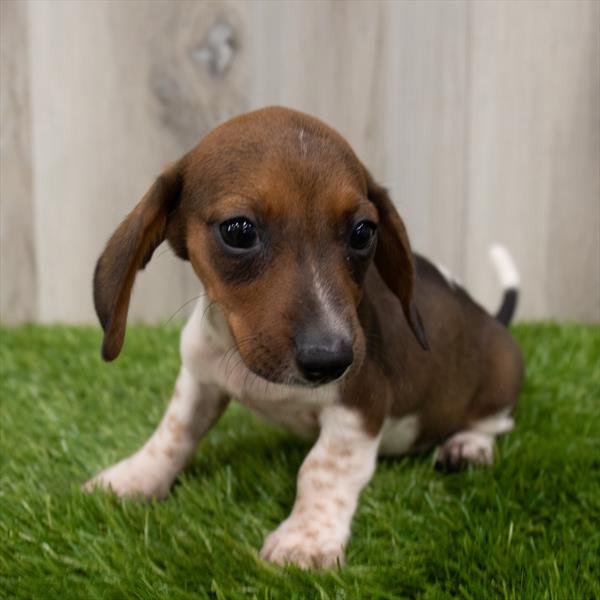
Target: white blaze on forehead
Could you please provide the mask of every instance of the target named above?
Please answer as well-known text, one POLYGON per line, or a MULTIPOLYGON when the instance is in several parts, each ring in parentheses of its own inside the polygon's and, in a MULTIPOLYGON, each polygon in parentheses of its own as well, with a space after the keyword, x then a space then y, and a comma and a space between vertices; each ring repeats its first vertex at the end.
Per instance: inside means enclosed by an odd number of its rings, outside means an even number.
POLYGON ((307 147, 306 142, 304 138, 305 134, 304 128, 301 128, 299 133, 299 137, 300 147, 302 155, 306 156, 307 152, 307 147))
POLYGON ((314 294, 318 304, 319 310, 319 315, 322 319, 323 323, 330 332, 339 334, 348 338, 350 337, 349 325, 341 318, 339 309, 336 307, 330 287, 319 272, 313 263, 311 267, 314 294))

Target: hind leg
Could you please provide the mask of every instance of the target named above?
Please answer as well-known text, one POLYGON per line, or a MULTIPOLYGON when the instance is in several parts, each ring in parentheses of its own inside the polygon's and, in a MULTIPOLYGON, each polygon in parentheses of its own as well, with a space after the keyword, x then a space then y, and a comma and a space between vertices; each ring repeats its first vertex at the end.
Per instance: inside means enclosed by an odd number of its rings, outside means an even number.
POLYGON ((511 408, 509 407, 492 416, 483 419, 472 424, 469 428, 454 434, 443 444, 437 450, 435 465, 437 469, 448 471, 456 471, 468 464, 487 465, 492 464, 494 452, 494 441, 496 436, 511 431, 514 426, 514 419, 510 414, 511 408))
POLYGON ((523 363, 519 348, 506 329, 494 322, 490 322, 484 346, 487 350, 480 389, 467 409, 464 419, 465 425, 447 439, 438 449, 436 457, 436 467, 449 471, 454 471, 468 464, 492 464, 494 453, 494 443, 496 436, 511 431, 514 426, 514 420, 511 414, 517 402, 523 378, 523 363))

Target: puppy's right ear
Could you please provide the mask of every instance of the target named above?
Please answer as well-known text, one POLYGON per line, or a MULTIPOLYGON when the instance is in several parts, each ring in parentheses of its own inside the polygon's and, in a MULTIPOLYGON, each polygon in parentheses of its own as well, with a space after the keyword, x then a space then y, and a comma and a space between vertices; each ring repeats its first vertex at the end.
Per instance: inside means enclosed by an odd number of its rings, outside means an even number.
POLYGON ((137 205, 114 232, 96 265, 93 284, 95 309, 104 331, 104 338, 102 348, 102 357, 107 361, 111 361, 117 357, 121 350, 124 340, 130 296, 137 271, 144 268, 156 248, 166 237, 167 225, 178 207, 182 188, 183 178, 180 165, 177 164, 167 170, 159 177, 137 205))

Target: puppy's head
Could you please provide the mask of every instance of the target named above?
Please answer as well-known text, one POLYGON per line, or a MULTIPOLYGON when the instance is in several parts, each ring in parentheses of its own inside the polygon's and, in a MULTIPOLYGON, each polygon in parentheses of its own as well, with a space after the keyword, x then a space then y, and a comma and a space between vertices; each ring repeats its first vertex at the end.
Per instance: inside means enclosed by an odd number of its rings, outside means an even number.
POLYGON ((238 349, 246 365, 257 374, 273 382, 315 385, 339 378, 351 365, 358 368, 365 354, 365 338, 357 316, 366 271, 373 260, 385 282, 398 298, 411 329, 423 347, 427 347, 424 332, 412 298, 414 273, 412 255, 404 225, 384 189, 377 185, 346 143, 336 132, 311 117, 284 108, 270 108, 243 115, 213 130, 200 144, 162 175, 114 233, 97 264, 94 281, 94 303, 104 331, 103 358, 112 361, 120 352, 124 338, 129 300, 136 273, 145 266, 157 246, 166 238, 178 256, 190 261, 211 299, 217 302, 225 314, 238 349))

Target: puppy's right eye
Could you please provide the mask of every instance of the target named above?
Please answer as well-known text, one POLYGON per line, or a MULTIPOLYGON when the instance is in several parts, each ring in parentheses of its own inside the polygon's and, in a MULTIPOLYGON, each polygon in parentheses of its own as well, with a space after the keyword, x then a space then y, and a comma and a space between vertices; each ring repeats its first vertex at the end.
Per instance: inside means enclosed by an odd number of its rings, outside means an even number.
POLYGON ((220 224, 219 228, 222 239, 225 244, 231 248, 241 250, 250 250, 258 244, 258 236, 255 225, 250 221, 244 217, 237 217, 227 220, 220 224))

